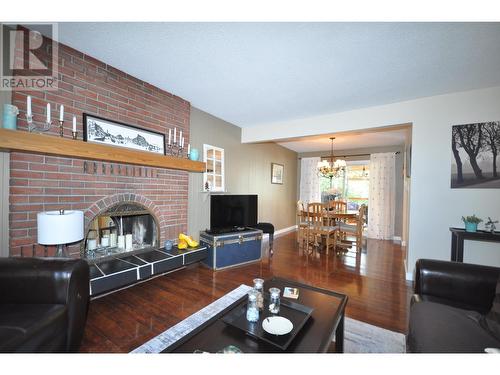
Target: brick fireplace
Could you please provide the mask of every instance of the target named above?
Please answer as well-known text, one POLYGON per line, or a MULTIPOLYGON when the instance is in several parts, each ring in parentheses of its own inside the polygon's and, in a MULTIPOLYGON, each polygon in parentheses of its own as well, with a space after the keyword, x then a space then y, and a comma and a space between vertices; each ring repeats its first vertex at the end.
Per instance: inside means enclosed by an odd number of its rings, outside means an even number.
MULTIPOLYGON (((104 162, 12 152, 10 162, 10 256, 52 255, 56 249, 36 245, 36 214, 41 211, 64 209, 84 210, 86 227, 92 218, 113 204, 123 201, 137 202, 153 213, 158 223, 160 243, 167 239, 174 239, 179 232, 187 229, 188 172, 130 165, 125 164, 104 162)), ((12 101, 20 110, 18 125, 19 131, 27 131, 27 124, 25 120, 27 94, 31 95, 33 115, 37 120, 44 119, 46 103, 51 102, 53 115, 57 114, 62 103, 65 109, 65 137, 71 137, 71 120, 74 114, 77 118, 77 129, 81 137, 83 131, 82 116, 84 112, 166 134, 171 127, 183 131, 187 144, 189 140, 190 103, 184 100, 67 46, 59 44, 59 89, 55 91, 12 91, 12 101)), ((80 255, 80 244, 76 244, 68 251, 74 256, 80 255)), ((51 134, 58 136, 58 126, 52 126, 51 134)))

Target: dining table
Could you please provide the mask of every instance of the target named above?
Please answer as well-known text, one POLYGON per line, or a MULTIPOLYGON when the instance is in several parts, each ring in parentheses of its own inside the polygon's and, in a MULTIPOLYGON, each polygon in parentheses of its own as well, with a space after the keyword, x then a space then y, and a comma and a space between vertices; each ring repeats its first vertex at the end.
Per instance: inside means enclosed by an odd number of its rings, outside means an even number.
MULTIPOLYGON (((324 209, 323 214, 324 225, 329 225, 328 219, 332 219, 336 221, 354 221, 358 220, 359 214, 359 210, 336 211, 332 212, 332 211, 328 212, 324 209)), ((307 223, 307 217, 308 213, 304 210, 298 214, 299 218, 307 223)), ((343 244, 348 245, 352 245, 352 241, 345 238, 339 239, 343 244)), ((323 240, 322 243, 323 245, 323 240)))
POLYGON ((351 219, 357 219, 359 212, 358 210, 348 210, 346 211, 337 211, 326 213, 325 211, 325 217, 329 217, 342 220, 351 219))

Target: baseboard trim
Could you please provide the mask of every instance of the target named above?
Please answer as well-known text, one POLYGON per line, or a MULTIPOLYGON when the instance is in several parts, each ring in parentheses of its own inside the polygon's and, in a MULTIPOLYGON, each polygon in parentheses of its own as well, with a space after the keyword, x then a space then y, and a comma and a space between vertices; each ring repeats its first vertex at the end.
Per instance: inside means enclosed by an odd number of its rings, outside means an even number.
POLYGON ((295 225, 285 228, 283 228, 274 232, 274 238, 279 237, 293 231, 297 230, 297 225, 295 225))

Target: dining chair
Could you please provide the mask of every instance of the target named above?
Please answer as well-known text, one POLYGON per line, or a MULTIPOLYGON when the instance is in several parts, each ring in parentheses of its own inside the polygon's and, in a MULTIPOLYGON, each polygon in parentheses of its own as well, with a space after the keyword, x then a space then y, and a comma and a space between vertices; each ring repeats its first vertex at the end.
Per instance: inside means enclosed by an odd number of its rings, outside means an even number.
POLYGON ((338 212, 340 213, 347 212, 347 202, 338 200, 329 200, 327 204, 327 209, 329 210, 333 210, 334 212, 338 212))
POLYGON ((334 250, 336 247, 336 236, 338 227, 334 225, 331 225, 331 219, 327 209, 325 211, 325 205, 321 203, 309 203, 307 206, 307 220, 308 224, 307 231, 307 246, 311 245, 319 247, 318 237, 321 243, 321 238, 324 236, 326 240, 326 255, 328 255, 331 246, 334 250))
POLYGON ((304 203, 300 200, 298 201, 297 202, 297 208, 298 226, 297 239, 297 243, 302 244, 303 244, 306 239, 306 235, 308 226, 307 214, 304 208, 304 203))
MULTIPOLYGON (((365 219, 366 215, 366 205, 361 205, 358 213, 357 218, 356 224, 349 224, 342 222, 337 223, 339 230, 342 234, 350 234, 355 236, 356 252, 361 251, 362 245, 362 240, 363 228, 366 221, 365 219)), ((351 247, 346 244, 340 243, 338 247, 351 247)))

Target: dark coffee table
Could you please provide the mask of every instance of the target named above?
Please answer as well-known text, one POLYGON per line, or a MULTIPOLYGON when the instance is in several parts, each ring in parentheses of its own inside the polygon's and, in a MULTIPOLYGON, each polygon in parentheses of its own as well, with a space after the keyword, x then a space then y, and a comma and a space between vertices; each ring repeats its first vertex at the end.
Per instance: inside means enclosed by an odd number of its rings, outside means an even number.
MULTIPOLYGON (((285 352, 296 353, 315 353, 327 351, 335 334, 335 352, 343 353, 345 307, 348 299, 346 295, 288 280, 275 277, 265 282, 264 287, 265 292, 271 287, 276 287, 283 291, 285 286, 299 288, 299 296, 298 300, 291 300, 314 309, 311 316, 288 347, 285 352)), ((239 329, 224 323, 221 318, 233 309, 247 302, 246 295, 234 303, 165 350, 164 352, 185 353, 192 353, 196 351, 202 351, 215 353, 230 345, 234 345, 245 353, 270 353, 283 352, 277 347, 249 335, 239 329)))

